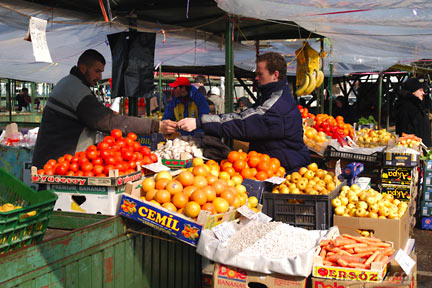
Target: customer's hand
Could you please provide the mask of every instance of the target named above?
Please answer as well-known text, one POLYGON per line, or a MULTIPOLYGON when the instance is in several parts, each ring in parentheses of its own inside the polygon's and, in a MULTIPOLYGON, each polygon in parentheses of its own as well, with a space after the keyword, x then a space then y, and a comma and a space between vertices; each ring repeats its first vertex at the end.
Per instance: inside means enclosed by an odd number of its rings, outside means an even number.
POLYGON ((159 131, 163 134, 170 134, 174 133, 177 129, 177 122, 170 120, 164 120, 160 122, 160 124, 159 131))
POLYGON ((196 129, 196 119, 194 118, 187 118, 180 120, 177 124, 178 128, 184 130, 188 132, 190 132, 196 129))

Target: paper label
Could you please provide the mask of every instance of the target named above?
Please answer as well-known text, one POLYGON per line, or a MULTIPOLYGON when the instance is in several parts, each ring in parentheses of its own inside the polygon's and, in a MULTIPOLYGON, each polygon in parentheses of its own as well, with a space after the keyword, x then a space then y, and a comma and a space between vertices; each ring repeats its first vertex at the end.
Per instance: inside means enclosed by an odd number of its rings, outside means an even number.
POLYGON ((260 212, 258 213, 257 214, 257 218, 260 222, 267 223, 271 221, 272 219, 271 217, 261 212, 260 212))
POLYGON ((267 182, 277 185, 278 185, 282 184, 286 179, 281 177, 272 177, 267 179, 264 181, 267 182))
POLYGON ((46 38, 46 31, 47 21, 39 18, 31 17, 29 24, 29 29, 31 37, 33 52, 36 62, 45 62, 52 63, 52 58, 51 58, 46 38))
POLYGON ((168 171, 171 169, 166 166, 159 163, 150 163, 152 164, 143 165, 142 167, 156 173, 163 171, 168 171))
POLYGON ((397 253, 396 254, 395 259, 407 275, 409 275, 412 269, 416 263, 415 262, 407 253, 400 249, 399 249, 397 253))
POLYGON ((243 205, 237 209, 238 212, 248 219, 253 219, 257 217, 257 213, 256 213, 252 210, 246 205, 243 205))
POLYGON ((234 227, 233 222, 224 222, 216 226, 211 229, 219 240, 222 242, 226 242, 236 231, 236 229, 234 227))

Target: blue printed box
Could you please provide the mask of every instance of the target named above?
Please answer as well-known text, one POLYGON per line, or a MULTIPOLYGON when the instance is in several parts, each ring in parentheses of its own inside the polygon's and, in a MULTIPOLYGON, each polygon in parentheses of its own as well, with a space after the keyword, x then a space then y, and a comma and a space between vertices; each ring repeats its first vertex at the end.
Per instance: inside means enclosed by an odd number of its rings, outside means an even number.
POLYGON ((141 199, 141 182, 127 183, 119 205, 118 214, 131 219, 150 226, 160 231, 164 232, 177 239, 194 246, 198 244, 199 237, 203 229, 210 229, 224 222, 235 220, 239 216, 236 209, 232 208, 225 213, 211 215, 210 211, 201 210, 196 221, 190 218, 178 213, 170 211, 160 206, 154 205, 147 201, 141 199))
POLYGON ((432 217, 422 217, 422 221, 421 226, 422 229, 432 230, 432 217))

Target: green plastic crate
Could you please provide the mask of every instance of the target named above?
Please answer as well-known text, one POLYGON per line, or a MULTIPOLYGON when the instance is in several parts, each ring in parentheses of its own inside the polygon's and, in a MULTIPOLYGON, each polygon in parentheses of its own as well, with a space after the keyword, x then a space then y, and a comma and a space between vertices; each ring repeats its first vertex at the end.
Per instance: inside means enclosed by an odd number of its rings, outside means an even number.
POLYGON ((43 238, 57 198, 56 194, 48 190, 38 192, 32 189, 0 167, 0 206, 7 203, 11 203, 15 206, 22 206, 22 208, 13 210, 8 212, 0 212, 0 254, 25 246, 41 242, 43 238))

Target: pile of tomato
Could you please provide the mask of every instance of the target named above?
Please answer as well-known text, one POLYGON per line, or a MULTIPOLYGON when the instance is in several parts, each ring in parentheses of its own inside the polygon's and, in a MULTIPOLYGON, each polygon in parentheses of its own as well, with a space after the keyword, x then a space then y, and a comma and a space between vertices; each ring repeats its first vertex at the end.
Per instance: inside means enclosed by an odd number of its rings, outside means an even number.
POLYGON ((51 159, 44 165, 43 169, 39 169, 37 173, 43 175, 56 175, 75 176, 98 177, 109 177, 109 171, 117 169, 120 175, 130 174, 136 171, 138 164, 144 165, 153 163, 158 161, 157 156, 151 152, 150 148, 146 146, 142 146, 137 140, 137 135, 134 133, 130 133, 124 138, 120 129, 113 129, 110 136, 106 136, 97 146, 91 145, 84 151, 75 153, 75 155, 67 154, 57 159, 51 159))

